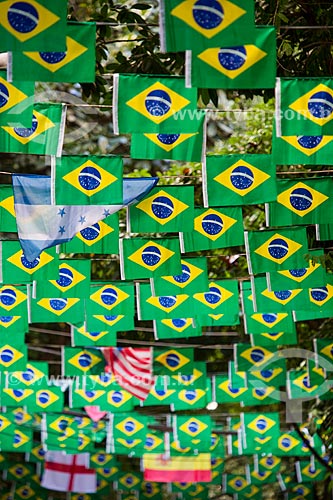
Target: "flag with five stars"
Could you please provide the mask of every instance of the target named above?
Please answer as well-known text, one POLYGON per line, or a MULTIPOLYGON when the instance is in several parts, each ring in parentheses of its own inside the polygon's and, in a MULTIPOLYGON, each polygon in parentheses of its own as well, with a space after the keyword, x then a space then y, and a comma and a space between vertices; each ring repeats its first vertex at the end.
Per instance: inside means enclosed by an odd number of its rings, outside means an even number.
POLYGON ((141 178, 125 179, 123 185, 123 203, 116 205, 96 205, 92 206, 84 205, 52 205, 51 178, 47 176, 31 175, 14 175, 13 180, 15 207, 20 243, 28 260, 32 263, 42 250, 69 241, 79 232, 94 225, 112 213, 117 212, 123 207, 144 197, 156 183, 156 178, 141 178))
POLYGON ((113 128, 115 134, 130 133, 165 133, 169 134, 181 129, 183 133, 191 133, 196 132, 196 121, 191 119, 197 114, 197 89, 185 89, 185 80, 181 77, 156 77, 155 75, 113 74, 113 128))
POLYGON ((32 51, 18 51, 13 53, 11 60, 11 69, 14 81, 31 79, 35 81, 56 82, 72 82, 89 83, 95 81, 95 64, 96 24, 88 22, 82 23, 68 22, 64 31, 65 37, 65 50, 48 51, 41 45, 38 50, 32 51))
POLYGON ((223 45, 208 48, 198 53, 190 50, 186 52, 186 86, 191 87, 208 88, 239 89, 274 88, 276 76, 276 33, 275 28, 268 26, 257 26, 255 33, 251 42, 245 44, 239 43, 235 46, 223 45))

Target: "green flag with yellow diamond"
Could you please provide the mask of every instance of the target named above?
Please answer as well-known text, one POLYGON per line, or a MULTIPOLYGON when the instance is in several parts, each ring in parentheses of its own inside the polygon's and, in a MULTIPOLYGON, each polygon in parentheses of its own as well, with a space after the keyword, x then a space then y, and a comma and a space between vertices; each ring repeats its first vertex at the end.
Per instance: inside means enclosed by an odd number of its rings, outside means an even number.
POLYGON ((68 260, 63 260, 59 261, 58 275, 57 279, 49 280, 37 280, 36 291, 36 298, 41 299, 46 297, 59 298, 86 298, 89 293, 90 287, 91 261, 87 260, 76 260, 72 259, 68 260))
POLYGON ((66 34, 66 50, 48 52, 43 49, 43 51, 32 51, 14 52, 12 58, 12 72, 14 81, 33 79, 33 80, 49 82, 74 82, 87 83, 95 81, 95 57, 96 27, 95 23, 75 23, 71 22, 66 25, 65 36, 66 34))
POLYGON ((205 146, 205 141, 204 137, 205 129, 205 112, 198 112, 198 117, 193 116, 193 121, 197 122, 196 131, 189 133, 182 133, 181 128, 178 133, 163 134, 157 133, 133 133, 131 137, 131 147, 130 154, 131 158, 144 159, 167 159, 192 162, 201 162, 205 146))
POLYGON ((235 45, 252 41, 256 28, 254 22, 254 3, 247 0, 168 0, 161 0, 160 5, 160 24, 161 52, 176 52, 188 50, 198 51, 210 47, 216 47, 228 44, 235 45))
POLYGON ((121 205, 123 202, 123 162, 121 157, 114 156, 78 155, 76 156, 63 156, 56 160, 55 179, 56 177, 56 203, 60 205, 65 204, 70 200, 72 205, 90 205, 117 204, 121 205))
POLYGON ((10 84, 6 71, 0 71, 0 87, 1 91, 0 108, 0 125, 9 126, 31 126, 34 100, 34 82, 21 81, 14 79, 10 84))
POLYGON ((185 293, 190 294, 208 291, 209 287, 207 265, 207 261, 205 257, 195 257, 191 258, 186 258, 181 260, 182 272, 180 275, 170 276, 161 276, 152 282, 153 295, 168 295, 185 293))
POLYGON ((301 135, 333 135, 333 80, 330 78, 278 78, 276 85, 276 105, 277 111, 276 115, 277 119, 276 123, 278 136, 301 135))
POLYGON ((160 238, 151 240, 142 238, 136 238, 126 239, 120 239, 120 261, 121 279, 130 279, 153 278, 156 276, 171 275, 178 275, 182 273, 180 253, 180 247, 178 238, 160 238))
POLYGON ((22 127, 0 126, 0 151, 6 153, 16 153, 61 156, 65 123, 65 114, 66 108, 64 104, 44 103, 35 103, 32 115, 32 125, 28 127, 22 127))
POLYGON ((14 315, 25 316, 28 310, 28 293, 26 285, 18 285, 16 286, 4 284, 5 285, 0 286, 0 316, 14 315))
POLYGON ((209 207, 231 206, 259 204, 276 200, 276 168, 271 155, 247 154, 242 155, 213 155, 207 156, 203 166, 205 174, 203 177, 203 189, 205 198, 209 207))
POLYGON ((65 253, 102 254, 118 253, 119 249, 119 213, 115 213, 102 220, 82 230, 70 241, 60 245, 61 251, 65 253))
POLYGON ((71 325, 71 331, 72 347, 87 347, 108 346, 112 347, 117 345, 117 338, 116 333, 108 331, 106 326, 104 327, 104 331, 87 331, 84 325, 79 326, 71 325))
POLYGON ((57 51, 66 49, 65 39, 67 12, 67 4, 66 0, 55 0, 52 4, 47 0, 25 0, 24 2, 9 0, 2 0, 0 3, 0 52, 5 51, 44 50, 57 51))
POLYGON ((304 301, 306 301, 306 291, 302 287, 291 290, 285 289, 274 291, 270 291, 267 286, 266 277, 258 277, 260 276, 251 278, 252 295, 253 299, 254 311, 257 312, 267 311, 284 312, 296 310, 300 310, 304 308, 304 301))
POLYGON ((257 274, 265 272, 284 270, 303 267, 306 263, 305 256, 308 252, 308 248, 306 228, 300 227, 294 227, 289 229, 257 231, 245 232, 245 243, 249 274, 257 274))
POLYGON ((134 316, 134 285, 132 281, 126 282, 122 281, 104 282, 95 282, 91 282, 90 290, 86 297, 86 307, 88 315, 107 315, 126 314, 134 316))
POLYGON ((219 315, 217 314, 226 314, 229 316, 238 314, 239 310, 239 303, 238 280, 216 280, 210 282, 208 291, 203 293, 195 293, 193 296, 193 310, 196 316, 206 316, 209 314, 219 315))
POLYGON ((194 230, 191 232, 184 232, 180 233, 180 239, 182 252, 191 252, 195 251, 216 249, 244 245, 244 236, 242 212, 240 207, 231 207, 229 208, 194 208, 194 230))
POLYGON ((13 189, 11 185, 0 185, 0 226, 2 232, 17 232, 16 218, 15 214, 14 205, 13 189))
POLYGON ((333 188, 333 182, 331 177, 320 178, 320 177, 308 179, 283 179, 277 181, 277 198, 276 202, 266 204, 266 222, 267 226, 286 226, 303 225, 321 223, 333 224, 333 201, 331 195, 333 188))
POLYGON ((184 293, 177 295, 152 296, 150 284, 146 283, 137 284, 137 312, 139 320, 152 320, 173 319, 185 316, 192 304, 191 297, 187 294, 184 293))
POLYGON ((92 375, 99 375, 104 372, 105 362, 104 356, 100 349, 84 349, 68 347, 64 347, 62 351, 62 372, 63 376, 92 375))
POLYGON ((271 449, 276 446, 280 433, 280 422, 278 413, 269 412, 265 414, 245 413, 241 414, 242 426, 244 438, 244 445, 243 454, 251 454, 267 450, 267 445, 271 449))
POLYGON ((223 43, 216 47, 210 47, 201 52, 187 51, 186 58, 186 85, 190 87, 228 89, 239 89, 274 88, 276 76, 276 33, 275 28, 268 26, 257 26, 256 30, 251 42, 245 44, 240 43, 236 46, 230 46, 223 43))
POLYGON ((177 338, 185 338, 201 336, 202 332, 201 326, 192 318, 177 318, 173 319, 168 319, 154 320, 154 335, 156 340, 160 339, 177 338))
POLYGON ((162 232, 166 233, 171 232, 178 232, 182 230, 190 231, 194 230, 189 221, 193 220, 194 206, 194 186, 167 186, 162 188, 153 188, 150 195, 135 205, 130 206, 129 211, 129 226, 128 231, 136 233, 140 232, 145 233, 149 233, 162 232))
POLYGON ((134 319, 134 313, 132 316, 129 311, 127 314, 95 314, 88 311, 90 310, 86 310, 86 325, 85 329, 91 332, 101 332, 108 331, 109 333, 114 335, 118 332, 135 330, 134 319))
POLYGON ((77 324, 81 324, 84 320, 84 316, 83 299, 73 298, 56 297, 53 298, 31 299, 30 311, 31 315, 30 320, 31 323, 38 323, 43 322, 47 323, 60 322, 71 322, 77 324))
POLYGON ((24 336, 28 329, 28 310, 25 314, 19 315, 11 315, 9 312, 4 315, 0 315, 0 338, 7 342, 14 337, 11 336, 14 334, 18 344, 24 344, 24 336))
POLYGON ((173 417, 173 425, 174 429, 177 429, 177 438, 181 447, 189 447, 193 450, 196 450, 200 452, 209 452, 211 434, 212 424, 211 417, 207 415, 193 416, 182 416, 178 415, 173 417))
POLYGON ((153 370, 154 374, 169 375, 176 375, 180 372, 183 374, 192 374, 194 366, 193 361, 193 349, 189 348, 178 349, 174 349, 154 349, 154 366, 153 370))
POLYGON ((32 262, 28 261, 25 257, 18 241, 2 241, 0 244, 0 250, 2 257, 0 275, 0 282, 29 283, 37 279, 53 279, 58 276, 58 257, 55 250, 55 247, 42 252, 39 257, 32 262))
POLYGON ((156 77, 155 75, 113 74, 114 85, 113 90, 113 121, 114 133, 146 133, 174 133, 179 130, 185 133, 196 132, 196 121, 192 119, 197 106, 197 88, 185 89, 185 80, 181 77, 156 77))

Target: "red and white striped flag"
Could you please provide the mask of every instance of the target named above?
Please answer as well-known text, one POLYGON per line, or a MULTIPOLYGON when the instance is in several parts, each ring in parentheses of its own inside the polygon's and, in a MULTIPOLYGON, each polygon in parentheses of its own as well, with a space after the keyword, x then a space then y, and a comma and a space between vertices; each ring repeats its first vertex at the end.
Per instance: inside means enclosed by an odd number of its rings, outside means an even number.
POLYGON ((116 378, 117 383, 124 389, 134 396, 141 400, 145 400, 155 383, 152 366, 153 362, 153 353, 152 348, 104 348, 103 351, 107 364, 106 371, 111 371, 116 378))
POLYGON ((67 492, 86 493, 95 493, 97 489, 97 479, 96 470, 89 468, 89 461, 90 457, 89 453, 76 454, 70 455, 60 451, 47 451, 45 457, 45 462, 44 471, 41 483, 42 487, 52 490, 67 492))

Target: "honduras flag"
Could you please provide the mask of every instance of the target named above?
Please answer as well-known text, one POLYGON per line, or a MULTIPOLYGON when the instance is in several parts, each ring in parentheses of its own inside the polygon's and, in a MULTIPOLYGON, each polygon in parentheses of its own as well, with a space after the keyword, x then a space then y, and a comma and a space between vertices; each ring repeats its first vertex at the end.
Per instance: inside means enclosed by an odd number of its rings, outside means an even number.
POLYGON ((19 238, 23 252, 27 260, 32 262, 47 248, 70 241, 79 231, 92 226, 101 220, 127 206, 144 198, 158 182, 158 178, 123 178, 123 203, 116 205, 100 205, 96 206, 88 205, 56 205, 52 203, 51 177, 35 175, 13 175, 14 204, 19 238))

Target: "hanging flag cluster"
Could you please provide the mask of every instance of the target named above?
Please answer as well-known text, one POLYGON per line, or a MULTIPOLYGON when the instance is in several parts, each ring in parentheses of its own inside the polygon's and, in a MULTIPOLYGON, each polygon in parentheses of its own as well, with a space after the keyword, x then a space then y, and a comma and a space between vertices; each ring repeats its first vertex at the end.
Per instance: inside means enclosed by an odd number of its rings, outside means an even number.
POLYGON ((113 133, 131 135, 131 158, 202 162, 202 207, 195 204, 195 185, 168 185, 162 177, 124 177, 123 158, 111 155, 66 155, 63 146, 67 108, 62 104, 34 101, 34 82, 92 83, 95 79, 96 23, 67 21, 66 0, 0 0, 0 50, 9 53, 7 71, 0 72, 0 152, 51 156, 51 176, 14 174, 11 183, 0 185, 0 441, 0 465, 4 480, 0 499, 44 499, 63 491, 70 500, 107 499, 114 490, 120 500, 163 499, 165 494, 201 500, 224 494, 240 499, 262 499, 263 486, 276 483, 289 500, 313 499, 314 484, 327 478, 327 451, 320 436, 320 419, 312 429, 301 411, 294 410, 305 399, 332 400, 333 341, 318 334, 300 368, 289 362, 285 348, 298 346, 297 322, 333 317, 333 279, 324 266, 325 254, 320 242, 333 239, 332 177, 277 178, 277 165, 318 165, 332 162, 333 79, 276 78, 276 28, 256 25, 253 0, 160 0, 161 51, 186 52, 186 77, 131 74, 113 74, 113 133), (197 88, 236 89, 275 89, 276 109, 272 154, 206 154, 206 116, 198 107, 197 88), (210 371, 196 348, 202 339, 209 346, 209 331, 213 328, 243 329, 242 341, 228 344, 232 351, 227 370, 210 371), (50 324, 47 333, 62 333, 67 339, 62 345, 49 347, 51 363, 30 359, 34 344, 27 341, 26 334, 46 331, 39 324, 50 324), (212 262, 223 248, 237 254, 242 247, 247 263, 246 275, 237 279, 233 273, 218 276, 212 262), (264 204, 266 226, 254 231, 244 227, 242 209, 264 204), (112 255, 117 270, 111 278, 96 272, 94 260, 112 255), (149 329, 155 341, 131 340, 136 332, 149 329), (243 465, 231 470, 225 457, 243 457, 243 465), (285 405, 293 416, 294 428, 280 418, 285 405), (120 234, 119 221, 123 222, 123 208, 127 212, 125 234, 120 234), (228 416, 207 412, 218 405, 228 416), (316 226, 316 240, 309 238, 309 226, 316 226))

